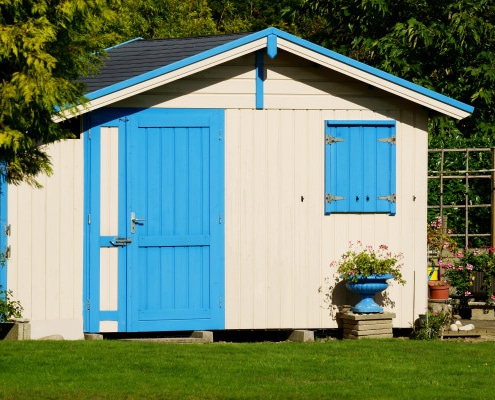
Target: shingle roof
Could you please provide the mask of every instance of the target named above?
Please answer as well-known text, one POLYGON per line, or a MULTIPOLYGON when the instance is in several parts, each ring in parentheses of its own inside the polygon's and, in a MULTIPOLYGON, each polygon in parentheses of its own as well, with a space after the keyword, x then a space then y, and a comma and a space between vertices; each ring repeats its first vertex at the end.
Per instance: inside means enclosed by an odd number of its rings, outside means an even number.
POLYGON ((92 92, 157 69, 170 64, 187 58, 248 35, 250 33, 242 33, 197 37, 170 39, 156 39, 150 40, 138 39, 127 42, 109 49, 104 64, 100 69, 100 74, 92 77, 85 77, 80 80, 86 84, 88 93, 92 92))

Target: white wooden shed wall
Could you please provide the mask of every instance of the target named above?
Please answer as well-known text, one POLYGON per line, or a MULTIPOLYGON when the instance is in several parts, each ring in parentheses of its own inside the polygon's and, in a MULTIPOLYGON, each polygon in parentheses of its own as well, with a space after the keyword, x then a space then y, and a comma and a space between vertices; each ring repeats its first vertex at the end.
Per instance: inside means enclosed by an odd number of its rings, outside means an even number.
MULTIPOLYGON (((347 249, 349 241, 360 240, 367 244, 388 244, 392 250, 404 252, 404 276, 408 283, 405 287, 394 287, 389 291, 396 307, 387 309, 398 313, 393 326, 409 327, 414 318, 426 308, 426 204, 427 111, 416 105, 280 50, 275 60, 265 59, 266 74, 263 110, 255 110, 255 86, 254 53, 114 104, 118 107, 225 108, 225 295, 226 329, 317 328, 336 327, 318 289, 331 274, 329 263, 347 249), (324 215, 324 120, 393 119, 397 121, 397 214, 340 214, 324 215)), ((83 140, 72 140, 50 146, 55 175, 43 180, 44 190, 32 189, 23 185, 9 188, 9 221, 13 228, 9 241, 12 251, 8 272, 8 285, 25 307, 25 316, 32 320, 33 338, 59 332, 68 338, 82 337, 83 233, 83 140)))

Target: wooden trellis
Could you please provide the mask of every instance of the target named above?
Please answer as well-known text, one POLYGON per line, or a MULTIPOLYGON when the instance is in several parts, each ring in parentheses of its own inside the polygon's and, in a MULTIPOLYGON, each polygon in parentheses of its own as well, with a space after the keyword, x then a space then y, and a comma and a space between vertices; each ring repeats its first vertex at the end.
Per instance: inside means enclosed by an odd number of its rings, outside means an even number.
POLYGON ((452 234, 452 236, 464 238, 464 247, 468 246, 469 238, 476 237, 490 237, 490 245, 495 248, 495 235, 492 234, 495 230, 495 197, 493 192, 495 180, 495 148, 466 148, 464 149, 430 149, 428 153, 440 153, 440 170, 428 170, 428 180, 439 180, 439 205, 428 205, 428 209, 438 209, 438 215, 443 216, 447 214, 449 209, 464 209, 465 227, 464 232, 457 232, 452 234), (490 208, 491 222, 489 232, 473 232, 469 231, 469 210, 476 208, 490 208), (475 179, 490 179, 491 201, 489 204, 471 204, 469 196, 469 189, 475 179), (446 181, 453 179, 461 180, 464 184, 464 200, 463 204, 444 204, 444 185, 446 181), (464 153, 465 161, 465 170, 445 170, 445 154, 450 152, 464 153), (487 165, 485 169, 478 169, 474 170, 469 168, 469 160, 471 153, 491 152, 491 165, 487 165))

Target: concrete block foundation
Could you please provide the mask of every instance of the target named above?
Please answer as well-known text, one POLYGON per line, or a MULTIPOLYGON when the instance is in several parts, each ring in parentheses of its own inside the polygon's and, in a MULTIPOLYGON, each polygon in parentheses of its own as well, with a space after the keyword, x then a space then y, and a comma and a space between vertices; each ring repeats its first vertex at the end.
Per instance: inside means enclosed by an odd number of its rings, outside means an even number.
POLYGON ((339 328, 343 330, 343 339, 383 338, 393 338, 393 330, 392 319, 395 318, 396 314, 387 312, 382 313, 362 314, 355 314, 351 312, 347 312, 343 313, 337 313, 337 320, 339 328))

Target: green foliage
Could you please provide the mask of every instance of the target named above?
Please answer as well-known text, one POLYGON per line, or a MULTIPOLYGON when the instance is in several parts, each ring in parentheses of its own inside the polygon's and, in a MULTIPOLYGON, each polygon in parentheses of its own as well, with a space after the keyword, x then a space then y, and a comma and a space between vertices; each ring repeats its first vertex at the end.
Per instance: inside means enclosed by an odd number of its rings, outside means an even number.
POLYGON ((299 0, 287 0, 277 1, 257 0, 243 1, 245 2, 226 0, 210 0, 208 3, 211 8, 213 18, 215 21, 218 32, 224 32, 229 33, 255 31, 274 26, 290 32, 294 32, 296 28, 285 16, 299 4, 299 0))
POLYGON ((378 275, 391 274, 395 277, 393 279, 402 285, 406 283, 402 276, 401 268, 403 264, 397 264, 403 257, 402 253, 397 254, 393 254, 386 245, 381 244, 377 250, 370 246, 364 247, 359 240, 356 244, 350 243, 349 249, 344 253, 338 261, 333 261, 330 265, 331 268, 336 268, 336 273, 338 277, 344 280, 357 282, 358 278, 363 277, 367 277, 371 275, 378 275))
POLYGON ((495 294, 492 289, 495 276, 495 259, 494 250, 491 248, 480 250, 469 250, 459 255, 455 262, 443 264, 444 275, 448 280, 456 289, 456 293, 465 303, 469 297, 473 296, 472 287, 476 278, 481 279, 481 300, 488 302, 495 300, 495 294))
POLYGON ((110 15, 109 20, 103 30, 107 37, 107 47, 112 46, 137 37, 141 37, 147 39, 184 37, 206 35, 217 33, 207 0, 112 0, 109 9, 110 15))
POLYGON ((39 172, 51 173, 50 161, 43 146, 54 141, 70 137, 71 133, 52 121, 53 115, 61 115, 60 109, 69 108, 73 105, 84 103, 83 86, 76 81, 79 76, 95 72, 99 61, 96 55, 101 48, 101 37, 95 34, 104 22, 106 2, 102 0, 38 0, 34 1, 0 0, 0 161, 8 166, 6 175, 9 182, 16 183, 23 181, 37 185, 35 178, 39 172))
POLYGON ((420 316, 420 317, 416 322, 413 328, 410 338, 416 340, 436 340, 440 338, 442 332, 450 323, 452 319, 450 312, 446 311, 439 311, 439 312, 428 310, 426 314, 420 316))
POLYGON ((19 301, 13 300, 13 294, 11 290, 3 290, 0 284, 0 322, 6 322, 10 321, 15 318, 21 318, 23 309, 19 301))

